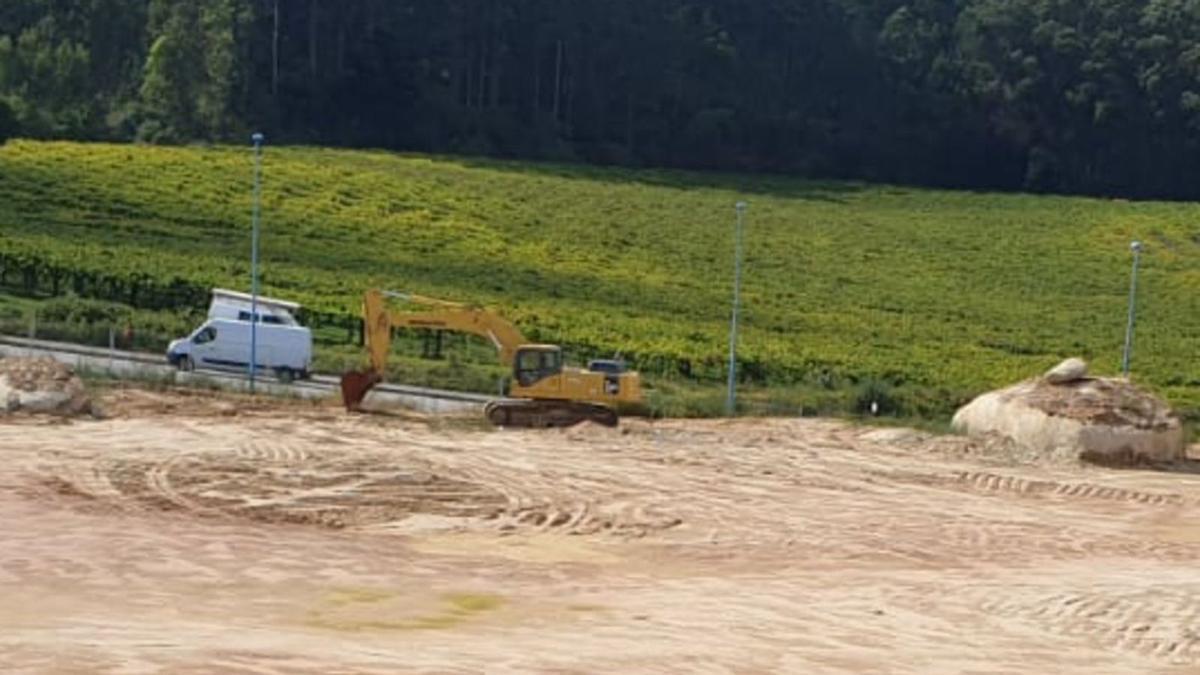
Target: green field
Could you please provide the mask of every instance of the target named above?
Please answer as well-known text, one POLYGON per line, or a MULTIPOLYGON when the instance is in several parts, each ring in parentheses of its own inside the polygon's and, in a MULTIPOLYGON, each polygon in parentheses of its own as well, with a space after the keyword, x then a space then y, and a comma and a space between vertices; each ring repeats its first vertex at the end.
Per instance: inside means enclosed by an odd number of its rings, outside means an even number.
MULTIPOLYGON (((1037 373, 1066 356, 1083 355, 1102 373, 1117 372, 1126 318, 1131 239, 1145 240, 1134 375, 1186 409, 1200 408, 1200 208, 1194 205, 940 191, 766 177, 624 170, 305 148, 268 148, 265 157, 262 225, 263 292, 304 302, 328 332, 325 362, 340 365, 359 356, 354 345, 335 346, 365 287, 376 286, 486 304, 514 319, 531 339, 563 343, 577 359, 621 353, 662 389, 716 392, 724 375, 732 279, 734 202, 748 200, 739 368, 754 397, 801 404, 822 392, 885 392, 900 413, 941 416, 975 393, 1037 373)), ((208 286, 248 287, 252 160, 248 149, 155 147, 13 141, 0 149, 0 252, 6 288, 73 289, 157 312, 202 305, 208 286)))

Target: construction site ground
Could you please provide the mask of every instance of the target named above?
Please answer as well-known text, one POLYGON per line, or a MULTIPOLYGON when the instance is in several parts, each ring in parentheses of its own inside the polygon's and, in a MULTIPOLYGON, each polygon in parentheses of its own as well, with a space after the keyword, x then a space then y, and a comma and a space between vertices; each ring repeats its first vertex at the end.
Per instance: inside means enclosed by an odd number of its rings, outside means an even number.
POLYGON ((1200 475, 1189 462, 1170 470, 1122 470, 1029 463, 960 439, 825 420, 623 421, 619 429, 494 430, 471 419, 350 415, 330 404, 255 401, 226 394, 128 390, 111 391, 101 403, 106 419, 21 418, 0 422, 0 657, 4 672, 340 673, 363 672, 677 672, 1104 673, 1196 672, 1200 667, 1200 475))

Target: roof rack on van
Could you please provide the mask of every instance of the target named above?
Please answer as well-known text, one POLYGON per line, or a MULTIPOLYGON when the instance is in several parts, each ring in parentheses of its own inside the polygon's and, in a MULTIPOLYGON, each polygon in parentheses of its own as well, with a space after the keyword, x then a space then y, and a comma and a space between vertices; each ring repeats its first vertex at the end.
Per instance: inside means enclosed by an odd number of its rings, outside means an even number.
MULTIPOLYGON (((247 303, 252 302, 253 298, 250 294, 226 289, 213 288, 212 292, 213 300, 216 301, 221 299, 247 303)), ((302 306, 298 303, 269 297, 259 296, 256 303, 266 308, 275 307, 294 312, 302 306)))

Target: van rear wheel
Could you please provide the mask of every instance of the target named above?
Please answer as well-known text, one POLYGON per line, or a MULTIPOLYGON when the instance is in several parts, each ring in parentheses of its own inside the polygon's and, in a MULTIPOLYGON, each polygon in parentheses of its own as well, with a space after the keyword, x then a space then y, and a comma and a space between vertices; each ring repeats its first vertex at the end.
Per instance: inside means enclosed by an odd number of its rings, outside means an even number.
POLYGON ((295 378, 295 373, 289 368, 280 368, 276 370, 276 374, 279 381, 286 384, 293 382, 295 378))

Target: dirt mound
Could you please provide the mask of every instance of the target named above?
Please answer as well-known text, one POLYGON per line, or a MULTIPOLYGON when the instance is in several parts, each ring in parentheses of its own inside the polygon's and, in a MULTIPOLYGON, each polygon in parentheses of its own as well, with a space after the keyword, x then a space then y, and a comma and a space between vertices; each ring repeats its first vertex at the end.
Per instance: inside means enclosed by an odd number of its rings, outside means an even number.
POLYGON ((975 437, 1006 440, 1041 458, 1072 460, 1079 459, 1107 465, 1124 465, 1181 460, 1184 456, 1184 436, 1181 422, 1165 402, 1125 380, 1085 376, 1087 371, 1079 371, 1071 378, 1058 377, 1064 369, 1061 364, 1045 376, 982 395, 959 410, 953 420, 954 427, 975 437))
POLYGON ((81 381, 69 367, 49 358, 11 358, 0 358, 0 414, 21 412, 72 416, 91 413, 91 401, 81 381))

